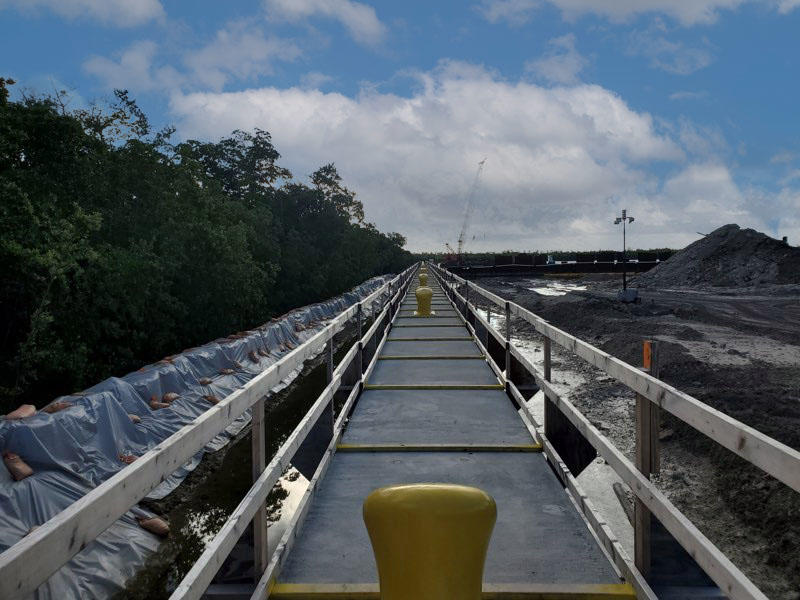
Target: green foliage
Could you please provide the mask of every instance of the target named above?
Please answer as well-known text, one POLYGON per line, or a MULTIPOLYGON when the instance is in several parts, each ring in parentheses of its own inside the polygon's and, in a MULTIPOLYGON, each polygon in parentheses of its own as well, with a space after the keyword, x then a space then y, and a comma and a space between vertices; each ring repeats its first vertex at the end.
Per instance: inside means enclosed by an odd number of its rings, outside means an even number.
POLYGON ((75 392, 110 375, 119 375, 181 349, 260 324, 292 308, 336 295, 375 275, 400 270, 413 261, 400 234, 383 234, 364 221, 363 206, 345 186, 332 163, 312 174, 310 185, 291 180, 292 174, 277 163, 280 156, 266 131, 238 132, 216 143, 189 140, 176 145, 169 144, 170 129, 153 134, 146 116, 125 91, 118 91, 113 105, 68 112, 60 98, 28 98, 10 102, 7 87, 14 81, 0 80, 0 413, 24 401, 41 405, 56 395, 75 392))

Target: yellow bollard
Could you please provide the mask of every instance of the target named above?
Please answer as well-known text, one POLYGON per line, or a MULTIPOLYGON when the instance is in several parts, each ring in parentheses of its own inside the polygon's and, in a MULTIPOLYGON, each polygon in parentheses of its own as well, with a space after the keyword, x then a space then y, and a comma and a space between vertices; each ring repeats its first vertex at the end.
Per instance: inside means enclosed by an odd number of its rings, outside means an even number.
POLYGON ((421 285, 421 286, 417 288, 415 292, 417 303, 417 309, 414 314, 419 317, 429 317, 435 314, 431 311, 432 297, 433 293, 430 287, 421 285))
POLYGON ((421 483, 386 487, 374 490, 363 503, 363 515, 373 548, 379 575, 381 600, 480 600, 485 559, 497 512, 494 499, 481 489, 453 484, 421 483))
POLYGON ((428 286, 428 275, 425 262, 420 267, 418 276, 420 284, 415 291, 417 302, 417 309, 413 315, 420 317, 428 317, 436 315, 431 309, 433 291, 428 286))

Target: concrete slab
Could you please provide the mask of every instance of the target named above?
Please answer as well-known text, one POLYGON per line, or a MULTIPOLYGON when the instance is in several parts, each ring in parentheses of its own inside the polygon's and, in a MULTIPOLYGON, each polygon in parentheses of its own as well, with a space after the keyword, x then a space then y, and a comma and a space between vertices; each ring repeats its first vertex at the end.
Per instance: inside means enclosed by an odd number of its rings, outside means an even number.
POLYGON ((504 391, 500 390, 366 390, 360 396, 342 440, 343 444, 423 444, 430 443, 458 445, 515 445, 532 444, 534 441, 504 391))
POLYGON ((393 327, 399 326, 416 325, 420 326, 424 325, 451 326, 464 327, 463 321, 457 317, 439 317, 435 318, 398 316, 393 323, 393 327))
POLYGON ((470 337, 468 330, 463 327, 413 327, 393 328, 389 333, 388 339, 399 338, 463 338, 470 337))
POLYGON ((484 581, 488 583, 619 583, 618 578, 566 495, 541 454, 480 452, 470 453, 442 453, 428 452, 379 453, 360 452, 336 454, 313 502, 298 540, 289 555, 279 578, 281 582, 310 583, 377 583, 377 575, 370 543, 362 519, 362 502, 374 488, 398 483, 439 482, 473 485, 487 491, 497 502, 498 517, 487 556, 484 581))
POLYGON ((479 355, 480 351, 476 344, 472 341, 387 341, 383 347, 381 354, 383 356, 407 356, 412 355, 421 356, 472 356, 479 355))
MULTIPOLYGON (((452 309, 452 304, 448 301, 432 301, 432 309, 435 311, 439 309, 452 309)), ((410 302, 404 303, 401 306, 401 310, 417 310, 417 304, 415 300, 410 302)))
POLYGON ((431 360, 378 360, 368 382, 369 385, 489 385, 498 384, 497 379, 488 364, 484 361, 437 359, 431 360))
MULTIPOLYGON (((455 317, 458 313, 454 309, 445 307, 446 306, 441 306, 434 309, 436 313, 436 318, 443 317, 455 317)), ((416 305, 412 308, 401 308, 398 317, 413 317, 416 310, 416 305)))

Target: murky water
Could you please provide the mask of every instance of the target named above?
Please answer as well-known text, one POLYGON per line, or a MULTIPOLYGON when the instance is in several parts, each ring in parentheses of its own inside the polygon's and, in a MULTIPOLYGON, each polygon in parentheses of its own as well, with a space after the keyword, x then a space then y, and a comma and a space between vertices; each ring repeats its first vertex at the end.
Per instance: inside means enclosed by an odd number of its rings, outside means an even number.
POLYGON ((542 280, 532 280, 531 282, 536 284, 535 286, 526 288, 540 295, 551 296, 563 296, 570 292, 586 290, 588 286, 555 281, 547 282, 546 285, 541 285, 542 280))

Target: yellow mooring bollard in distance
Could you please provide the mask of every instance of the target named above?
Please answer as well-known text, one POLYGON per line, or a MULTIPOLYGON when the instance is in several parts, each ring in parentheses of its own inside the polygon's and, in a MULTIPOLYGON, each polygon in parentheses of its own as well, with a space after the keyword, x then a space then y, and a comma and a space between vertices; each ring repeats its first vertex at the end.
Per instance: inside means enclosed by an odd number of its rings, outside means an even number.
POLYGON ((497 512, 493 498, 478 488, 458 485, 434 483, 422 483, 385 487, 374 490, 363 503, 363 515, 375 555, 379 576, 381 600, 480 600, 485 559, 497 512))
POLYGON ((432 297, 433 293, 430 287, 427 286, 428 280, 428 276, 427 271, 422 270, 426 267, 423 263, 419 273, 420 286, 416 289, 415 293, 417 301, 417 309, 414 314, 419 317, 429 317, 434 315, 435 313, 431 311, 432 297))

